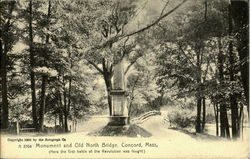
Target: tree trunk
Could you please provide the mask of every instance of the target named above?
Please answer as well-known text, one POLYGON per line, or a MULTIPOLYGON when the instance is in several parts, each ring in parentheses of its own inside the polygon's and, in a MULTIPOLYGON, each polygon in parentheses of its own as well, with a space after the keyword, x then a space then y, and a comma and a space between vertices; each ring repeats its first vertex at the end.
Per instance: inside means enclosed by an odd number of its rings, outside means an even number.
POLYGON ((241 134, 241 122, 242 118, 243 110, 244 105, 242 104, 241 103, 238 117, 237 125, 238 131, 238 135, 240 138, 241 134))
POLYGON ((8 100, 7 93, 8 95, 7 80, 7 66, 6 68, 7 62, 7 47, 5 43, 4 46, 4 51, 3 48, 2 40, 0 40, 0 44, 1 62, 1 74, 2 82, 1 80, 2 102, 2 112, 1 116, 2 116, 1 128, 6 129, 8 128, 9 124, 9 119, 8 121, 9 115, 8 100))
POLYGON ((60 127, 64 127, 63 114, 62 110, 60 110, 59 113, 59 123, 60 127))
POLYGON ((9 52, 13 45, 12 43, 13 41, 9 39, 9 35, 11 24, 10 19, 11 21, 11 16, 13 12, 16 3, 15 1, 11 1, 6 5, 10 5, 7 7, 10 16, 4 17, 3 22, 5 23, 0 25, 2 26, 0 29, 0 57, 1 57, 0 61, 1 81, 1 88, 2 94, 1 99, 2 97, 1 110, 1 128, 6 129, 9 127, 9 108, 8 97, 7 70, 7 53, 9 52), (6 24, 5 21, 5 20, 7 20, 6 24))
MULTIPOLYGON (((131 116, 132 102, 133 104, 134 96, 134 91, 138 81, 139 81, 139 76, 137 76, 137 77, 132 88, 130 95, 130 102, 128 108, 128 115, 131 116)), ((163 91, 161 91, 161 102, 164 94, 163 91)))
MULTIPOLYGON (((232 133, 232 137, 235 138, 239 137, 238 136, 237 119, 238 121, 238 110, 237 99, 235 93, 233 91, 235 90, 232 90, 232 94, 230 94, 230 100, 231 116, 232 133)), ((234 67, 233 52, 233 48, 232 43, 230 40, 229 47, 229 53, 230 69, 230 81, 235 81, 234 78, 234 69, 235 65, 234 67)))
POLYGON ((77 129, 77 120, 75 120, 75 133, 77 129))
POLYGON ((220 125, 221 133, 221 137, 225 137, 230 138, 229 124, 228 121, 227 113, 227 109, 225 104, 220 104, 220 125))
MULTIPOLYGON (((3 48, 2 35, 2 31, 0 27, 0 66, 3 66, 2 65, 2 60, 3 48)), ((1 77, 1 73, 0 71, 0 75, 1 77)), ((0 67, 0 68, 1 68, 2 67, 0 67)))
POLYGON ((63 111, 62 101, 61 94, 60 92, 59 92, 58 104, 59 106, 59 113, 58 111, 59 115, 59 124, 63 129, 64 125, 63 111))
MULTIPOLYGON (((219 38, 218 41, 219 54, 218 55, 218 65, 219 79, 219 83, 222 84, 224 79, 223 74, 223 56, 221 42, 221 38, 219 38)), ((225 105, 221 104, 221 103, 225 101, 220 101, 220 135, 221 137, 225 137, 225 121, 224 117, 225 118, 224 114, 225 110, 225 105)), ((222 95, 220 95, 221 100, 224 100, 222 95)))
POLYGON ((76 119, 77 121, 76 116, 76 109, 74 103, 73 105, 73 119, 74 129, 72 130, 76 131, 76 119))
MULTIPOLYGON (((234 93, 234 89, 232 89, 232 95, 231 93, 230 98, 231 116, 232 133, 232 137, 235 138, 237 138, 239 133, 238 134, 239 128, 237 127, 238 119, 238 108, 236 94, 234 93)), ((235 73, 235 62, 233 52, 233 44, 232 40, 230 40, 229 45, 229 52, 230 72, 230 81, 235 81, 234 77, 235 73)), ((229 36, 233 36, 232 32, 233 28, 233 25, 231 13, 231 5, 229 5, 229 12, 228 10, 229 16, 229 36)))
POLYGON ((161 95, 160 96, 160 100, 159 105, 162 106, 163 106, 164 92, 163 88, 160 93, 161 95))
POLYGON ((197 100, 197 111, 196 126, 196 132, 199 133, 201 132, 201 98, 198 97, 197 100))
MULTIPOLYGON (((224 137, 230 137, 229 126, 227 115, 227 108, 225 104, 224 103, 225 98, 224 97, 223 95, 220 95, 221 102, 220 105, 220 120, 221 136, 224 137)), ((220 85, 223 85, 224 81, 224 74, 223 61, 224 63, 223 59, 223 55, 221 43, 221 38, 219 38, 218 41, 219 54, 218 55, 218 65, 219 79, 220 85)))
POLYGON ((220 108, 220 135, 221 137, 225 137, 225 122, 223 121, 225 121, 224 117, 223 106, 221 103, 220 108))
MULTIPOLYGON (((31 89, 32 103, 32 116, 34 129, 35 127, 37 130, 38 126, 38 121, 37 114, 36 99, 36 89, 35 78, 35 74, 32 68, 33 68, 35 67, 30 68, 32 69, 30 72, 31 85, 31 89)), ((32 61, 31 63, 33 63, 32 61)))
POLYGON ((216 128, 216 136, 219 136, 219 132, 218 119, 218 111, 219 113, 218 109, 218 105, 214 103, 213 106, 214 104, 214 112, 215 116, 216 128))
MULTIPOLYGON (((49 77, 45 74, 43 74, 42 77, 41 99, 40 104, 41 102, 40 106, 39 117, 39 131, 43 131, 44 117, 45 111, 46 91, 46 85, 48 78, 49 77)), ((44 65, 46 68, 47 64, 46 60, 48 60, 47 49, 44 53, 44 57, 43 55, 44 61, 44 65)), ((47 19, 49 22, 51 7, 51 3, 49 0, 48 9, 47 19)), ((45 44, 49 44, 49 35, 46 35, 45 44)), ((50 30, 48 29, 49 27, 47 26, 47 30, 50 30)))
MULTIPOLYGON (((72 84, 72 80, 70 77, 69 82, 68 94, 68 98, 67 111, 66 109, 67 113, 66 111, 67 115, 66 113, 67 117, 65 119, 66 121, 66 123, 65 126, 66 124, 65 128, 67 133, 68 129, 68 119, 67 121, 70 110, 71 102, 71 92, 72 84)), ((69 49, 68 56, 68 57, 70 61, 70 68, 71 70, 73 66, 71 58, 71 52, 69 49)), ((66 97, 66 89, 65 91, 65 99, 66 97)), ((73 131, 71 129, 70 127, 70 131, 73 131)), ((74 132, 74 127, 73 130, 74 132)))
MULTIPOLYGON (((67 118, 70 111, 70 105, 71 105, 71 87, 72 87, 72 79, 69 79, 69 90, 68 90, 68 105, 67 105, 67 118)), ((68 125, 68 124, 67 124, 68 125)), ((68 126, 67 127, 68 127, 68 126)))
POLYGON ((33 70, 35 65, 34 53, 33 48, 33 27, 32 23, 33 19, 33 12, 32 8, 33 4, 32 5, 32 0, 30 0, 29 7, 29 42, 30 64, 30 73, 31 87, 32 105, 32 113, 33 125, 37 130, 38 128, 38 120, 37 115, 36 98, 36 87, 35 78, 35 74, 33 70))
POLYGON ((206 106, 205 97, 202 98, 203 111, 203 115, 202 118, 203 116, 202 121, 202 132, 204 132, 206 120, 206 106))
POLYGON ((230 99, 231 111, 231 118, 232 132, 232 136, 233 138, 237 138, 238 137, 238 133, 239 129, 237 126, 238 120, 238 107, 235 96, 234 95, 230 95, 230 99))
POLYGON ((64 107, 63 111, 64 113, 64 131, 67 132, 68 132, 68 110, 67 106, 66 93, 66 88, 64 88, 64 94, 63 92, 64 100, 64 105, 63 103, 64 107))
POLYGON ((202 98, 200 96, 201 86, 200 88, 201 80, 201 62, 200 47, 199 47, 198 51, 199 50, 196 54, 197 62, 196 60, 196 65, 198 72, 197 79, 197 83, 199 86, 198 85, 197 96, 197 110, 196 125, 196 131, 197 133, 201 133, 202 129, 201 124, 201 114, 202 98))
POLYGON ((53 114, 55 115, 55 120, 54 127, 56 127, 57 123, 57 113, 53 114))
POLYGON ((241 132, 242 142, 244 138, 244 136, 243 138, 244 132, 244 107, 242 107, 242 111, 241 124, 241 132))
POLYGON ((131 116, 131 111, 134 97, 133 96, 130 100, 128 108, 128 116, 132 117, 131 116))
POLYGON ((111 91, 111 89, 109 89, 111 85, 111 78, 110 80, 108 79, 107 83, 109 84, 106 85, 107 89, 108 97, 107 95, 108 99, 109 110, 109 114, 112 115, 112 97, 110 93, 111 91))
POLYGON ((64 132, 68 132, 69 131, 68 128, 68 115, 67 110, 66 112, 64 108, 64 132))
POLYGON ((223 113, 224 118, 223 116, 224 121, 223 122, 225 123, 225 127, 226 137, 229 138, 230 138, 229 124, 227 114, 227 108, 225 104, 223 108, 223 111, 224 115, 223 113))
POLYGON ((45 102, 46 98, 45 96, 46 90, 46 86, 47 78, 44 74, 42 78, 41 94, 40 106, 39 113, 39 129, 38 129, 40 132, 43 131, 44 120, 45 108, 45 102))
POLYGON ((237 1, 231 0, 231 4, 230 9, 233 21, 233 25, 234 23, 233 29, 237 39, 237 47, 238 53, 241 63, 240 65, 241 79, 243 86, 244 90, 244 94, 247 102, 247 109, 249 113, 249 104, 248 106, 249 100, 249 67, 249 60, 248 62, 249 54, 249 42, 248 37, 249 29, 249 25, 248 10, 249 10, 247 1, 237 1))
POLYGON ((111 117, 112 113, 112 97, 110 93, 111 93, 112 87, 111 79, 112 77, 111 72, 112 74, 112 69, 111 67, 109 71, 107 64, 106 66, 105 61, 105 59, 103 59, 103 64, 102 62, 103 68, 103 75, 105 82, 107 93, 108 104, 109 108, 109 113, 111 117))

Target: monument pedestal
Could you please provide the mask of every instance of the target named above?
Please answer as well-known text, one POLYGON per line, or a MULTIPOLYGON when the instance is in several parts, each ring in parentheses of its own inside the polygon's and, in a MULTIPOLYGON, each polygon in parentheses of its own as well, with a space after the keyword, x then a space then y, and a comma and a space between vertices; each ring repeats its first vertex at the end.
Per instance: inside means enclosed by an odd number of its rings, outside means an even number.
POLYGON ((130 118, 129 117, 119 116, 111 116, 109 120, 108 126, 109 125, 110 126, 124 126, 129 124, 129 120, 130 118))
POLYGON ((147 137, 151 136, 151 134, 142 128, 136 125, 130 125, 129 121, 128 106, 128 94, 126 91, 126 81, 124 76, 124 72, 123 61, 119 61, 114 67, 114 73, 112 87, 110 94, 112 98, 112 105, 110 118, 108 125, 94 132, 90 133, 89 134, 89 135, 98 136, 121 136, 136 137, 140 136, 143 137, 147 137))
POLYGON ((108 125, 113 126, 121 126, 128 125, 129 123, 129 119, 127 105, 127 95, 126 91, 125 91, 121 89, 116 89, 118 90, 113 90, 111 91, 112 101, 112 116, 110 116, 110 120, 108 125))

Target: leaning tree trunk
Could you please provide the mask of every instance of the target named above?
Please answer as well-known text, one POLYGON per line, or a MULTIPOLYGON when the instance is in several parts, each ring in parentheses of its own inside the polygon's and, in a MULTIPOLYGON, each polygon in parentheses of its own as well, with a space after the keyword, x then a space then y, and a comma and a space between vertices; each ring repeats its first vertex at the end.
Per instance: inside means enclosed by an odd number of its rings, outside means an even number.
POLYGON ((105 81, 107 91, 107 95, 109 110, 109 114, 112 115, 112 103, 111 88, 111 84, 112 86, 111 81, 111 77, 110 79, 109 75, 105 81))
MULTIPOLYGON (((135 79, 134 84, 131 90, 130 96, 130 100, 128 108, 128 115, 131 116, 131 113, 133 101, 135 96, 134 95, 134 91, 138 81, 139 81, 139 76, 137 76, 136 81, 135 79)), ((161 97, 162 99, 163 97, 163 92, 161 97)))
POLYGON ((102 63, 103 67, 103 75, 106 87, 107 93, 108 104, 109 108, 109 113, 111 117, 112 114, 112 95, 111 97, 112 84, 111 80, 112 76, 112 68, 110 68, 105 64, 105 60, 104 58, 102 63))

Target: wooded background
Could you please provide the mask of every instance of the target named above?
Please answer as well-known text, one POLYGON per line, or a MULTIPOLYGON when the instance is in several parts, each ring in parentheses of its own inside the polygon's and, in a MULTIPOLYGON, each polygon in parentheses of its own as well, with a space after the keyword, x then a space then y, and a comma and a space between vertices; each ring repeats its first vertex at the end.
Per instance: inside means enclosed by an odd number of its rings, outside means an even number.
POLYGON ((236 138, 240 136, 240 129, 242 125, 244 107, 248 110, 249 82, 248 67, 249 63, 248 44, 248 1, 208 0, 173 1, 157 0, 116 0, 20 0, 12 1, 0 0, 0 42, 1 64, 1 129, 13 128, 13 123, 18 120, 23 127, 32 127, 41 132, 45 130, 44 124, 55 120, 59 126, 63 128, 65 132, 69 131, 68 119, 73 122, 107 110, 111 111, 112 105, 110 93, 112 85, 113 66, 120 60, 125 59, 125 73, 127 80, 127 89, 129 93, 129 116, 134 117, 151 110, 159 110, 163 107, 168 107, 172 109, 167 117, 178 126, 185 127, 194 124, 197 133, 203 132, 209 116, 212 116, 211 121, 216 124, 217 135, 236 138), (205 111, 209 109, 215 110, 211 115, 205 111))

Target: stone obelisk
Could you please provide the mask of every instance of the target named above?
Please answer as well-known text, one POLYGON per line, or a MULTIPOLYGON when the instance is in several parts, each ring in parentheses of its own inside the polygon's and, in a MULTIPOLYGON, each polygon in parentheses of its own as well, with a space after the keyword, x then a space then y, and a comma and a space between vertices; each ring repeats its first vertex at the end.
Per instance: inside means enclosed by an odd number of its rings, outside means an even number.
POLYGON ((112 116, 111 114, 109 125, 116 126, 123 126, 129 124, 129 120, 127 102, 126 83, 126 82, 124 74, 124 62, 123 60, 119 62, 114 66, 114 72, 113 77, 111 94, 112 98, 112 116))

